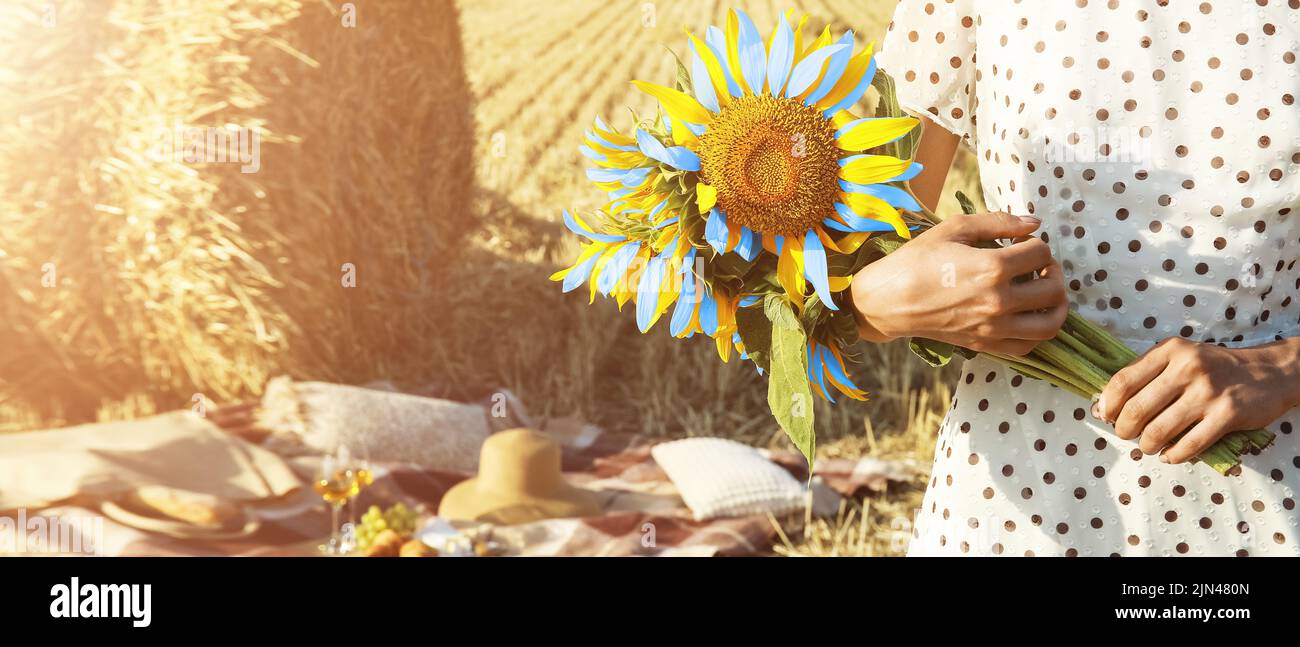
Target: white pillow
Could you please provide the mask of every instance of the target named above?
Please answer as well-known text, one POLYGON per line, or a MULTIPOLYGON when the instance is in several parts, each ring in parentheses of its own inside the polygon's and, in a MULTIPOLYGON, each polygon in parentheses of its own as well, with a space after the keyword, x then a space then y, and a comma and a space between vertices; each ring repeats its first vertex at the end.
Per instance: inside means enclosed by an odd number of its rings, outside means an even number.
POLYGON ((715 518, 770 513, 779 515, 802 509, 806 504, 806 488, 788 472, 766 458, 756 449, 734 441, 717 438, 692 438, 655 445, 651 451, 653 457, 675 485, 697 522, 715 518))
POLYGON ((296 382, 286 377, 277 377, 269 382, 257 415, 259 426, 272 432, 264 445, 283 455, 295 455, 303 452, 330 452, 345 445, 354 456, 372 461, 414 464, 426 469, 471 474, 477 471, 480 450, 495 421, 483 406, 467 404, 388 391, 319 382, 296 382))

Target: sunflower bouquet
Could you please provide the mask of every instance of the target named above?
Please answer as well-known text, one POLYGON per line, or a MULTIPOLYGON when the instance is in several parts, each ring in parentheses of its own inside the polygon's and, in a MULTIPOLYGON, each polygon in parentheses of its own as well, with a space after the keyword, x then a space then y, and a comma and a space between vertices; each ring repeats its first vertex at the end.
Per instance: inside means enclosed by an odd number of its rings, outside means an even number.
MULTIPOLYGON (((665 317, 673 337, 710 336, 724 362, 736 355, 769 377, 768 402, 775 419, 811 464, 815 449, 812 394, 834 401, 836 394, 861 401, 867 398, 850 377, 851 348, 861 340, 847 291, 856 272, 939 221, 915 199, 906 183, 923 169, 911 159, 919 122, 898 108, 891 78, 877 72, 871 45, 858 49, 852 30, 836 38, 828 27, 810 41, 803 38, 808 16, 783 15, 767 39, 743 11, 730 11, 724 29, 709 26, 703 39, 689 33, 690 67, 680 61, 672 87, 634 80, 632 84, 656 99, 661 111, 651 118, 633 114, 634 126, 625 133, 596 119, 579 151, 593 163, 586 174, 610 199, 588 217, 564 211, 565 226, 587 240, 573 265, 551 276, 568 292, 587 284, 591 301, 599 294, 615 299, 620 308, 633 302, 638 328, 645 333, 665 317), (874 86, 878 99, 871 115, 858 116, 859 104, 874 86)), ((1096 397, 1112 374, 1134 359, 1135 354, 1096 325, 1073 313, 1058 338, 1043 344, 1028 357, 992 356, 998 362, 1086 397, 1096 397)), ((1271 443, 1271 434, 1262 431, 1230 435, 1201 457, 1224 473, 1247 451, 1271 443)), ((932 365, 946 364, 954 354, 975 354, 930 340, 913 339, 912 350, 932 365)))

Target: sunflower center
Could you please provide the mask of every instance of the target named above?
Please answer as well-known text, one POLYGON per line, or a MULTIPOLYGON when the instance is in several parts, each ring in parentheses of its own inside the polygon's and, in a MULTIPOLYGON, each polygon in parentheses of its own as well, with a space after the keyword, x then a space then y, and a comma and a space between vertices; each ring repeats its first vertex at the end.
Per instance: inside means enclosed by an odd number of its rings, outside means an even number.
POLYGON ((838 196, 839 154, 832 124, 818 111, 796 100, 763 96, 746 96, 735 100, 718 114, 701 140, 702 179, 718 189, 718 204, 730 220, 764 234, 787 236, 802 235, 832 213, 838 196))

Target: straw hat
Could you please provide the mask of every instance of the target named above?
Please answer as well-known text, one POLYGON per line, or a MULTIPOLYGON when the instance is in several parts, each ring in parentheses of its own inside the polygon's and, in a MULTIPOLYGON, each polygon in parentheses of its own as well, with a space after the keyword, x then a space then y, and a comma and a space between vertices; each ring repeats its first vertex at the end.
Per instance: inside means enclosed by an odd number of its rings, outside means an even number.
POLYGON ((442 499, 438 514, 446 519, 484 521, 500 525, 511 525, 551 518, 595 516, 600 510, 594 493, 567 484, 561 473, 561 454, 558 444, 543 434, 527 429, 515 429, 492 434, 482 445, 478 475, 451 488, 442 499))

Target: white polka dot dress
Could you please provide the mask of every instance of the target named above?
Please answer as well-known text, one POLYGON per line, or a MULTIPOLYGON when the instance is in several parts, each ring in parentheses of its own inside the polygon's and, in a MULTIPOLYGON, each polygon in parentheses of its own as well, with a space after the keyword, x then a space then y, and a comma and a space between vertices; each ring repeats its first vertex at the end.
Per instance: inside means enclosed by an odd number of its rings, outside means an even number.
MULTIPOLYGON (((879 63, 897 80, 901 104, 957 134, 977 153, 986 202, 991 209, 1041 217, 1041 234, 1065 269, 1068 294, 1081 313, 1102 324, 1139 352, 1168 336, 1244 347, 1300 335, 1299 273, 1300 217, 1300 0, 902 0, 886 38, 879 63)), ((940 439, 923 508, 917 513, 910 555, 1300 555, 1300 437, 1296 410, 1272 425, 1278 443, 1245 461, 1241 475, 1222 477, 1204 465, 1165 465, 1089 415, 1090 402, 980 359, 967 362, 940 439)))

